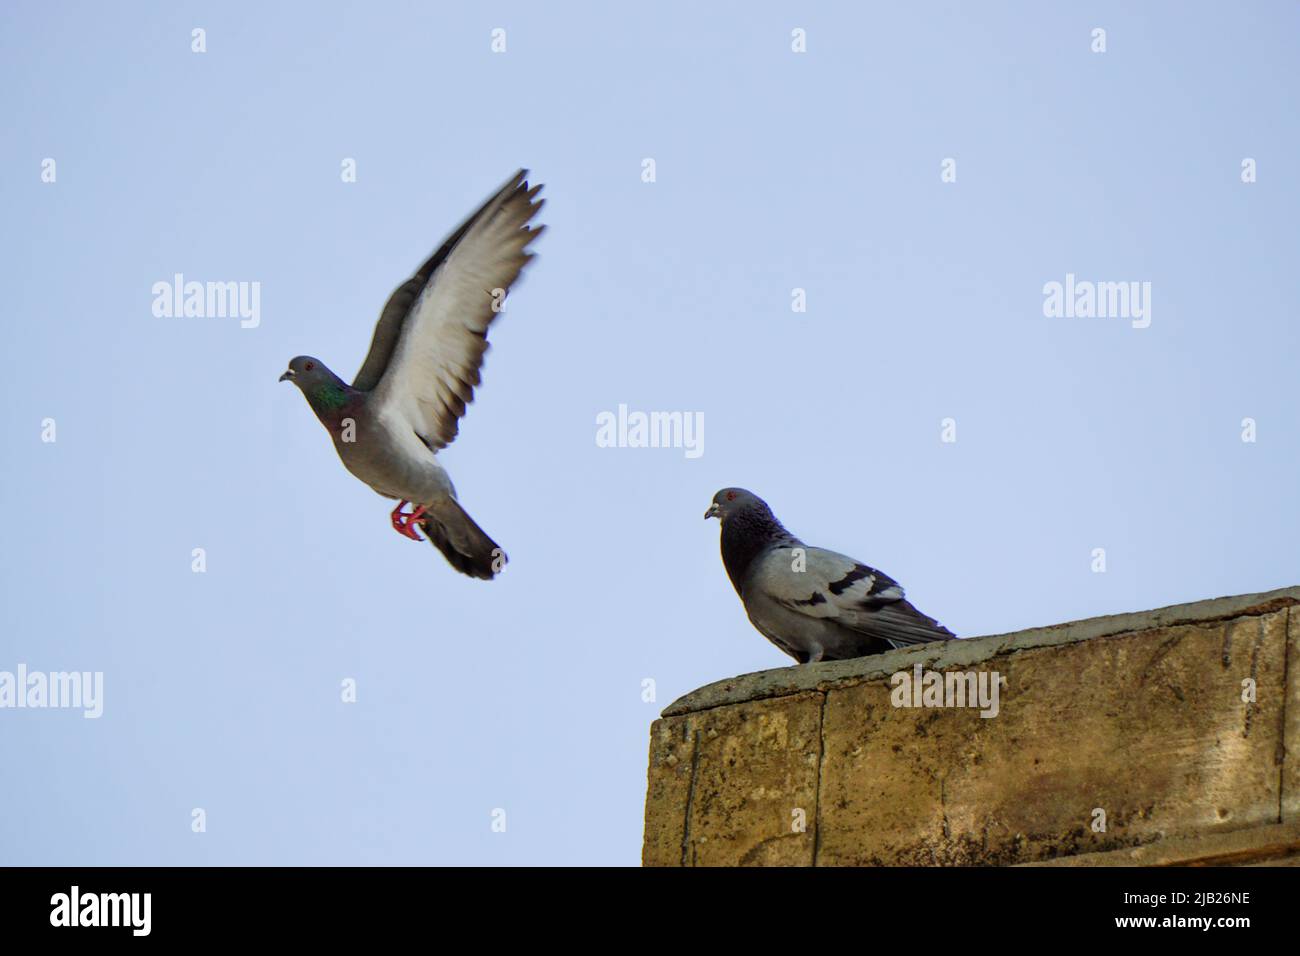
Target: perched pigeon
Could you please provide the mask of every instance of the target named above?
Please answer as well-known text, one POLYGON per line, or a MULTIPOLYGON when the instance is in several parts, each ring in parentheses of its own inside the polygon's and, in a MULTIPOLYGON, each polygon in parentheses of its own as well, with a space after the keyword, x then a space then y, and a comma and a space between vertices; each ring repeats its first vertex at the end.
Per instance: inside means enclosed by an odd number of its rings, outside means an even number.
POLYGON ((902 588, 893 579, 842 554, 806 545, 784 528, 764 501, 745 489, 729 488, 718 491, 704 518, 718 517, 721 524, 721 551, 724 565, 753 625, 776 646, 800 663, 853 658, 878 653, 902 646, 954 639, 954 634, 909 604, 902 588))
POLYGON ((455 440, 459 421, 480 382, 480 367, 488 347, 487 330, 499 311, 505 294, 532 256, 527 247, 545 228, 527 226, 545 202, 535 199, 542 186, 530 187, 521 169, 447 238, 430 259, 392 293, 379 318, 367 357, 350 387, 316 357, 295 356, 279 380, 294 382, 330 435, 346 469, 384 497, 400 501, 390 516, 393 529, 419 541, 418 525, 458 572, 490 580, 506 561, 504 553, 458 504, 452 483, 434 454, 455 440))

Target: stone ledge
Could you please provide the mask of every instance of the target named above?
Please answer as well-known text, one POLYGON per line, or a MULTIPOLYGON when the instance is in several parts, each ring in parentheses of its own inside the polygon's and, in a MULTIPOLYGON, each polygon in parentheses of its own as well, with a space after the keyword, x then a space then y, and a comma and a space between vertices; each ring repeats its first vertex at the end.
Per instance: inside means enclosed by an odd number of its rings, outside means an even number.
POLYGON ((1234 839, 1288 840, 1267 828, 1300 823, 1300 664, 1300 621, 1300 587, 896 651, 867 658, 759 672, 708 685, 672 703, 652 727, 643 862, 649 865, 991 865, 1068 859, 1087 865, 1190 862, 1192 842, 1204 840, 1203 860, 1294 862, 1285 840, 1278 853, 1227 849, 1234 839), (931 672, 996 673, 1005 681, 998 716, 985 719, 969 707, 894 707, 890 677, 919 665, 931 672), (1243 698, 1244 686, 1255 687, 1255 699, 1243 698))

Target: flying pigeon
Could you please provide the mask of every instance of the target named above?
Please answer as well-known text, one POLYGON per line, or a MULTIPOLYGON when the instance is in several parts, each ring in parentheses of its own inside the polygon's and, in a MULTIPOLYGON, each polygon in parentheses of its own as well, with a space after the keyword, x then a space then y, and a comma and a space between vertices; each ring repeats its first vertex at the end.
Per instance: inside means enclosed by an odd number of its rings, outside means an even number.
POLYGON ((740 597, 751 622, 770 641, 801 664, 878 654, 902 646, 954 639, 955 635, 905 600, 903 588, 887 575, 836 552, 806 545, 784 528, 764 501, 745 489, 727 488, 717 492, 704 518, 718 517, 721 525, 721 553, 726 572, 740 597))
POLYGON ((381 495, 399 501, 390 518, 393 529, 419 542, 418 525, 458 572, 480 579, 490 579, 505 565, 506 555, 461 507, 450 479, 435 454, 456 439, 458 423, 480 382, 480 367, 488 347, 487 332, 508 290, 532 256, 527 247, 545 228, 527 226, 545 202, 535 198, 543 186, 528 187, 526 170, 519 170, 444 241, 431 258, 393 292, 378 319, 367 358, 350 386, 319 360, 310 356, 294 357, 279 380, 295 383, 329 434, 346 469, 381 495))

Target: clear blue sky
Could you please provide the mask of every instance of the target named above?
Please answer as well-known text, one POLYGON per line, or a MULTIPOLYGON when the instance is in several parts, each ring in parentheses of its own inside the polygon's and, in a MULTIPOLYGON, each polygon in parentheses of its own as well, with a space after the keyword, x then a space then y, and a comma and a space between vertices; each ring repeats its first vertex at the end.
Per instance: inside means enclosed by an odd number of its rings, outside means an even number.
POLYGON ((794 532, 887 570, 921 608, 965 637, 1299 583, 1300 404, 1297 400, 1300 15, 1295 4, 587 4, 10 4, 0 7, 5 384, 0 669, 104 671, 104 713, 0 710, 0 862, 34 864, 637 863, 649 723, 670 699, 712 680, 789 662, 749 626, 717 558, 717 526, 701 519, 715 489, 737 483, 764 495, 794 532), (482 388, 445 460, 468 509, 512 556, 506 574, 490 585, 456 575, 433 549, 392 533, 387 503, 348 475, 297 391, 275 380, 293 354, 315 353, 348 377, 359 367, 382 301, 463 215, 520 164, 548 186, 540 254, 493 333, 482 388), (151 286, 180 272, 193 279, 261 283, 261 324, 153 316, 151 286), (1152 283, 1152 323, 1044 317, 1042 287, 1066 277, 1152 283), (704 452, 596 447, 595 417, 618 407, 704 413, 704 452), (1090 52, 1092 28, 1107 29, 1107 53, 1090 52), (340 702, 342 679, 358 681, 358 703, 340 702), (807 54, 790 52, 793 28, 807 30, 807 54), (957 183, 939 181, 944 158, 957 159, 957 183), (207 549, 207 573, 191 573, 193 548, 207 549), (207 53, 191 53, 192 28, 206 29, 207 53), (1258 182, 1240 182, 1244 157, 1257 160, 1258 182), (793 288, 807 289, 807 313, 790 311, 793 288), (357 183, 340 182, 345 157, 357 159, 357 183), (940 442, 940 420, 952 417, 958 441, 940 442), (194 807, 207 811, 207 833, 190 831, 194 807), (507 810, 507 832, 491 832, 492 809, 507 810), (506 29, 507 53, 490 52, 495 27, 506 29), (57 160, 57 182, 41 183, 43 159, 57 160), (42 419, 56 419, 57 442, 41 442, 42 419), (1257 420, 1258 441, 1240 440, 1244 417, 1257 420), (640 181, 645 157, 657 161, 657 183, 640 181), (1107 551, 1107 573, 1090 571, 1095 547, 1107 551))

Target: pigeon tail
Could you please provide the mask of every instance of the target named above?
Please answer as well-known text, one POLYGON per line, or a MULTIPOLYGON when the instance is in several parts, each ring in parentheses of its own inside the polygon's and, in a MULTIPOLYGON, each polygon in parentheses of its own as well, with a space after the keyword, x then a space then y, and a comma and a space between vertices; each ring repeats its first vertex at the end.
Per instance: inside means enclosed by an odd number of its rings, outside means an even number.
POLYGON ((421 526, 431 542, 457 571, 477 579, 490 580, 505 565, 507 558, 504 552, 473 520, 455 500, 448 497, 431 507, 421 520, 421 526))
POLYGON ((901 600, 896 603, 882 607, 872 614, 870 633, 889 641, 897 647, 956 639, 956 635, 934 619, 918 610, 908 600, 901 600))

